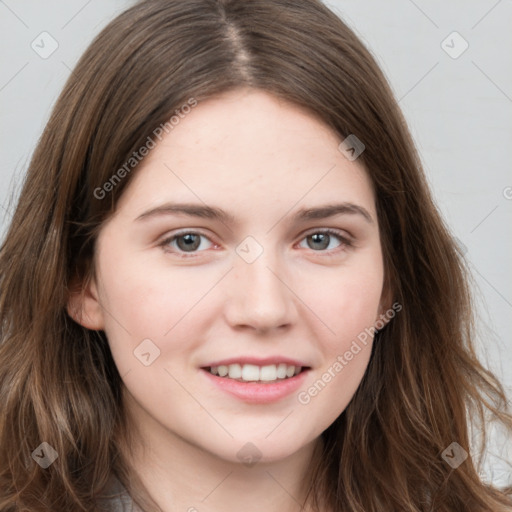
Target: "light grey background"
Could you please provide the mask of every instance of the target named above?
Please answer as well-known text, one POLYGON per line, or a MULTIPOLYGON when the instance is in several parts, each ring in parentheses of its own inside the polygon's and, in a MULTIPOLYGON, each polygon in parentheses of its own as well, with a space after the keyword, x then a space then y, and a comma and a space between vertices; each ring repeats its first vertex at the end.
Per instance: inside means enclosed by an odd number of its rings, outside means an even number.
MULTIPOLYGON (((481 336, 479 342, 480 355, 506 386, 512 397, 512 270, 512 174, 511 170, 512 122, 512 0, 451 0, 386 0, 326 0, 327 4, 349 24, 373 53, 389 80, 408 122, 422 158, 437 204, 455 235, 466 249, 475 279, 475 293, 479 302, 481 336), (466 43, 470 46, 459 55, 466 43)), ((80 55, 92 39, 109 21, 133 2, 125 0, 74 0, 68 1, 0 0, 1 65, 0 72, 0 101, 2 117, 0 128, 1 165, 0 228, 3 234, 10 218, 9 196, 15 198, 33 150, 61 88, 80 55), (52 40, 40 33, 47 31, 58 44, 58 48, 47 58, 42 58, 30 45, 37 45, 40 52, 49 51, 52 40)))

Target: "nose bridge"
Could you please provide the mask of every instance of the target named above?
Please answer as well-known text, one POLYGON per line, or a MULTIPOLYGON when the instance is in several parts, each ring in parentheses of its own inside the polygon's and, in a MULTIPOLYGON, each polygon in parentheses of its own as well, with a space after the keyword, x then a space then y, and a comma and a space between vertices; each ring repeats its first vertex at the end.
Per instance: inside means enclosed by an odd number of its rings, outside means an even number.
POLYGON ((235 260, 230 303, 228 311, 230 322, 237 324, 250 325, 259 329, 268 329, 290 323, 294 320, 294 312, 293 295, 287 285, 285 265, 275 250, 268 245, 256 244, 254 240, 246 240, 237 247, 238 255, 235 260))

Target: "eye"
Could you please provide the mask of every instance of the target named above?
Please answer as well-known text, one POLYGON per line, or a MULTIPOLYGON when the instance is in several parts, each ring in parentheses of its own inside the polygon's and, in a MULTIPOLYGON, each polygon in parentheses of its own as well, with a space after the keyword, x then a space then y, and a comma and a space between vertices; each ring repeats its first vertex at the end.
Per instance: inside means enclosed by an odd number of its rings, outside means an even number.
POLYGON ((160 245, 168 252, 188 253, 201 252, 196 250, 201 246, 201 238, 211 241, 203 234, 196 232, 188 231, 190 232, 184 232, 178 233, 164 240, 160 245), (169 251, 169 245, 174 249, 174 251, 169 251))
MULTIPOLYGON (((172 235, 164 240, 159 244, 166 252, 175 253, 182 257, 193 257, 194 253, 203 251, 198 249, 203 246, 202 239, 207 240, 212 244, 211 240, 205 235, 201 233, 192 231, 187 231, 172 235)), ((339 231, 331 229, 326 229, 322 230, 317 230, 308 234, 301 240, 306 240, 310 249, 312 249, 316 252, 323 252, 330 253, 331 250, 337 252, 353 245, 351 241, 339 231), (340 243, 334 248, 330 245, 334 238, 338 239, 340 243)))
POLYGON ((308 243, 308 247, 315 250, 315 252, 323 252, 330 248, 331 249, 336 249, 331 246, 332 238, 337 238, 341 243, 337 246, 339 250, 343 250, 343 248, 350 247, 352 244, 350 240, 339 231, 331 229, 325 229, 323 230, 318 230, 310 233, 303 239, 308 243))

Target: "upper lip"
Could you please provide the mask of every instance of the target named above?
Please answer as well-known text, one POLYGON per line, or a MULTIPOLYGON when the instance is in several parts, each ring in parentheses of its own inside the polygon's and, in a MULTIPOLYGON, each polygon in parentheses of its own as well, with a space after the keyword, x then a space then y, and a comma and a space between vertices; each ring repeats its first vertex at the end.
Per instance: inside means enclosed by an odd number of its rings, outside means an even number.
POLYGON ((251 364, 259 366, 286 364, 290 366, 305 367, 310 367, 304 362, 299 360, 281 356, 273 356, 264 358, 247 356, 240 356, 238 357, 233 357, 226 359, 216 360, 201 367, 205 368, 223 366, 228 366, 234 364, 251 364))

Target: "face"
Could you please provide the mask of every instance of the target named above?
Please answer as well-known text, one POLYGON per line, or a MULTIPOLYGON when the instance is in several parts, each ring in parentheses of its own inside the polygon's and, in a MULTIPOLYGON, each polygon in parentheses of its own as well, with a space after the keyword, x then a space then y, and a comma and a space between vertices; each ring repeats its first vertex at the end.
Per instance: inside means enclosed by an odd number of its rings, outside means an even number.
POLYGON ((256 457, 269 461, 285 458, 313 442, 344 411, 363 377, 371 352, 371 329, 385 310, 381 301, 384 273, 375 202, 370 180, 359 160, 350 160, 337 148, 343 139, 306 111, 263 92, 243 89, 199 103, 143 160, 119 202, 115 215, 104 224, 97 241, 95 260, 96 278, 80 301, 82 325, 105 332, 115 361, 125 386, 124 397, 134 422, 168 440, 180 438, 201 450, 233 462, 256 457))

